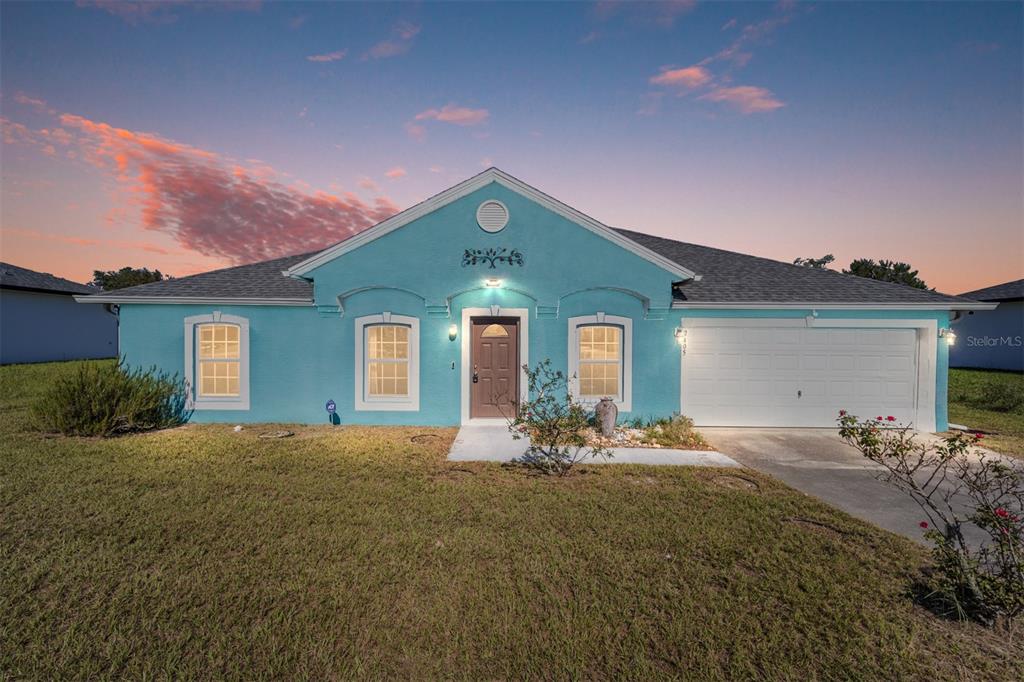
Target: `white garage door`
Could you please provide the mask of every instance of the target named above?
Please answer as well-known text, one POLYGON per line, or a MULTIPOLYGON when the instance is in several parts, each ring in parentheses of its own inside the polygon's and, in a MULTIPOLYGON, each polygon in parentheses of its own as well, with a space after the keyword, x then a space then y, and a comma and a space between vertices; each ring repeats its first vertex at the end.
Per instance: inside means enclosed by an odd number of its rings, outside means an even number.
POLYGON ((813 427, 834 426, 838 410, 845 409, 861 417, 892 416, 905 423, 913 422, 916 414, 918 341, 915 329, 837 329, 745 327, 698 327, 687 328, 682 381, 682 411, 703 426, 796 426, 813 427))

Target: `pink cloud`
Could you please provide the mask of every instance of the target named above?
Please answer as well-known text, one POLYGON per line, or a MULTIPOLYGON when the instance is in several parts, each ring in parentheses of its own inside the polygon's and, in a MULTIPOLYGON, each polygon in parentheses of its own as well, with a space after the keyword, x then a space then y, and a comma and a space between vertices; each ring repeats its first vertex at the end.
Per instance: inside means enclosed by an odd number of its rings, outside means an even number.
POLYGON ((348 51, 347 48, 335 51, 321 54, 307 56, 306 59, 311 62, 322 63, 337 61, 342 59, 347 55, 348 51))
POLYGON ((621 0, 599 0, 594 4, 592 12, 594 17, 601 21, 606 21, 618 14, 623 13, 632 23, 645 24, 652 24, 664 28, 671 28, 678 18, 690 12, 697 4, 696 0, 664 0, 660 2, 640 2, 621 0))
MULTIPOLYGON (((60 118, 63 128, 73 132, 74 143, 85 160, 113 176, 128 207, 139 211, 142 227, 172 236, 182 248, 235 263, 251 262, 320 248, 345 238, 397 212, 397 207, 385 196, 368 203, 350 192, 332 193, 304 190, 295 183, 286 186, 269 168, 240 163, 213 153, 152 134, 123 129, 65 113, 60 118)), ((37 134, 28 141, 40 144, 37 134)), ((114 216, 124 213, 115 207, 114 216)))
POLYGON ((485 122, 489 116, 489 111, 485 109, 473 109, 449 103, 439 109, 429 109, 419 113, 414 117, 414 121, 431 120, 462 126, 473 126, 485 122))
POLYGON ((55 114, 55 110, 50 107, 47 102, 41 99, 32 97, 21 92, 19 92, 14 95, 14 101, 19 104, 30 107, 40 113, 55 114))
POLYGON ((404 127, 409 136, 420 143, 425 139, 426 131, 425 127, 423 125, 410 121, 405 124, 404 127))
POLYGON ((262 5, 261 0, 241 0, 219 1, 209 0, 202 2, 195 0, 161 0, 157 2, 150 0, 76 0, 76 6, 83 8, 93 8, 102 10, 123 20, 127 23, 134 25, 145 23, 156 24, 175 23, 179 17, 175 10, 184 8, 199 11, 214 9, 225 11, 259 11, 262 5))
POLYGON ((413 38, 421 32, 421 26, 404 21, 398 23, 393 30, 393 36, 372 46, 363 56, 362 60, 387 58, 402 55, 411 50, 413 38))
POLYGON ((661 72, 649 79, 650 84, 689 90, 708 84, 712 79, 710 72, 702 66, 696 65, 688 67, 673 69, 666 67, 662 67, 661 72))
POLYGON ((705 94, 701 95, 699 99, 728 104, 742 113, 747 114, 771 111, 786 106, 771 91, 764 88, 752 86, 735 86, 733 87, 718 87, 705 94))
POLYGON ((397 179, 403 177, 407 175, 407 171, 402 167, 394 167, 386 171, 385 176, 391 179, 397 179))

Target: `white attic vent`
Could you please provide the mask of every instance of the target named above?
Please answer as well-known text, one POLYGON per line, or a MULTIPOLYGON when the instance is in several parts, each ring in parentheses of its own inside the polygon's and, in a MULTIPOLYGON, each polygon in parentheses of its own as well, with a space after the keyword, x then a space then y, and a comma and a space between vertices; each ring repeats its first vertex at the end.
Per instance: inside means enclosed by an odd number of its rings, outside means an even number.
POLYGON ((480 204, 476 213, 477 222, 482 229, 490 233, 495 233, 501 230, 507 225, 509 217, 509 212, 505 205, 499 201, 495 200, 487 200, 480 204))

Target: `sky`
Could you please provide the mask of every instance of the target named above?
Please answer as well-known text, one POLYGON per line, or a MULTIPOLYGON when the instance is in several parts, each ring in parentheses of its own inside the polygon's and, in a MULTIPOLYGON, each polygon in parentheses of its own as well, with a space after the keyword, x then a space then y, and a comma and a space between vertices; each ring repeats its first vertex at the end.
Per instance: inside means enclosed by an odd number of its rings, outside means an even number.
POLYGON ((840 268, 857 257, 909 261, 929 285, 952 294, 1024 277, 1023 4, 1006 2, 662 2, 470 3, 124 2, 81 0, 75 3, 3 2, 0 6, 0 260, 84 282, 96 268, 149 267, 176 276, 323 248, 494 165, 608 225, 787 261, 833 253, 840 268))

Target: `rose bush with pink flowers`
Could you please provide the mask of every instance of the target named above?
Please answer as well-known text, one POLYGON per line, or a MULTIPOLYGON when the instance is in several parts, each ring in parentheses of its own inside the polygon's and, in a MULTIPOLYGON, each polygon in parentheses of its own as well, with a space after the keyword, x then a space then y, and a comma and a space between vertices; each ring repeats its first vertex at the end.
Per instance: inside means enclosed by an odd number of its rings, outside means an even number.
POLYGON ((982 438, 981 434, 952 433, 937 443, 922 440, 910 426, 901 424, 892 416, 863 420, 843 410, 838 414, 839 435, 870 460, 883 468, 879 479, 910 495, 921 507, 928 520, 920 523, 926 538, 932 542, 935 568, 929 582, 932 600, 960 619, 970 618, 989 625, 1001 620, 1010 621, 1024 612, 1024 468, 999 457, 993 457, 974 447, 982 438), (980 543, 967 541, 965 533, 970 526, 980 531, 970 535, 984 538, 980 543))

